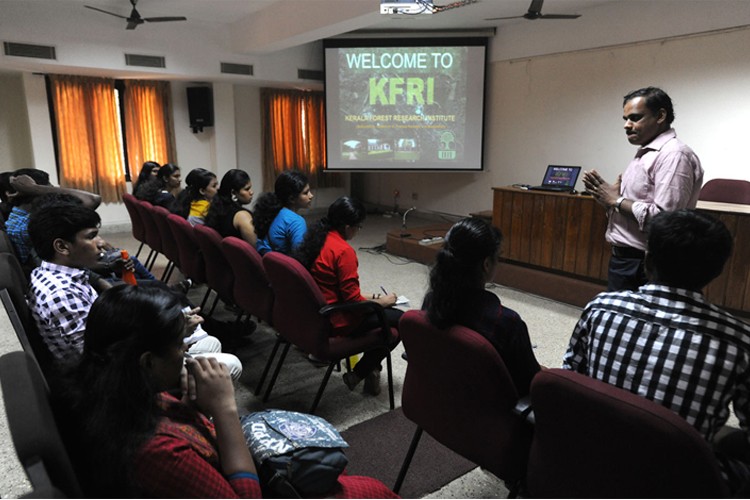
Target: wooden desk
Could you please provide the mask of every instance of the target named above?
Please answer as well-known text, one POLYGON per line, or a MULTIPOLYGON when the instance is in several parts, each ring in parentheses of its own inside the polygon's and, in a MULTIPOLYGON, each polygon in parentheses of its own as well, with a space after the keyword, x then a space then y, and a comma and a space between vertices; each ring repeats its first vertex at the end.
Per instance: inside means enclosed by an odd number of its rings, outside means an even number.
MULTIPOLYGON (((611 249, 604 239, 607 221, 604 210, 589 196, 523 190, 515 187, 494 187, 492 223, 502 231, 504 238, 501 260, 504 264, 499 267, 495 277, 498 283, 582 307, 595 295, 606 288, 608 265, 611 249)), ((733 253, 722 274, 706 288, 705 293, 709 301, 744 316, 750 316, 750 206, 711 202, 699 202, 697 209, 713 216, 725 223, 734 238, 735 245, 733 253)))

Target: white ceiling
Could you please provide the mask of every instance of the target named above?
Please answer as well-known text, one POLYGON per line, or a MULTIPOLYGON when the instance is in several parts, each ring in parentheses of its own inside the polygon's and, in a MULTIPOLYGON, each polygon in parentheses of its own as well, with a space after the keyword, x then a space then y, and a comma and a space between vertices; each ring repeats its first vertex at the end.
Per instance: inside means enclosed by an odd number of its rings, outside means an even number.
MULTIPOLYGON (((509 59, 568 50, 577 50, 750 24, 750 0, 546 0, 541 12, 549 14, 582 14, 577 20, 517 20, 490 21, 486 18, 521 15, 529 8, 530 0, 482 0, 432 15, 383 15, 379 13, 380 0, 138 0, 137 9, 143 17, 186 16, 186 22, 147 23, 126 31, 126 20, 84 8, 88 5, 127 16, 131 9, 130 0, 0 0, 0 40, 56 46, 58 60, 53 62, 0 55, 0 71, 64 72, 125 77, 159 77, 221 81, 225 76, 216 73, 217 61, 253 64, 257 72, 251 83, 296 80, 296 68, 321 69, 321 58, 318 41, 333 36, 363 31, 496 30, 491 49, 494 59, 509 59), (122 52, 167 56, 168 70, 135 71, 124 65, 122 52), (294 73, 286 73, 292 65, 294 73)), ((450 0, 433 0, 438 5, 457 3, 450 0)))

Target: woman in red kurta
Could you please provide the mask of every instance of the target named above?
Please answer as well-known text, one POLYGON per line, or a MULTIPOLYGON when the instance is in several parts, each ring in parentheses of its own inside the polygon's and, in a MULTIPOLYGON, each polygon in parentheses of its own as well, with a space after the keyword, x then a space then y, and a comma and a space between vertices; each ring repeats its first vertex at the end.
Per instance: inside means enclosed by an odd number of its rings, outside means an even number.
POLYGON ((82 361, 72 374, 67 393, 70 412, 65 415, 75 461, 87 497, 119 497, 186 498, 260 498, 261 492, 253 460, 246 445, 239 419, 232 382, 226 367, 214 359, 197 357, 185 360, 184 338, 199 323, 195 317, 184 315, 179 298, 159 288, 120 285, 103 292, 92 306, 87 320, 82 361), (181 391, 181 400, 164 391, 181 391))
MULTIPOLYGON (((360 289, 358 271, 358 260, 355 250, 346 242, 358 234, 366 215, 364 207, 360 202, 349 197, 341 197, 330 206, 327 215, 308 231, 303 242, 299 248, 296 256, 309 270, 329 304, 371 300, 384 307, 389 326, 396 328, 403 311, 391 308, 396 302, 396 294, 371 294, 363 297, 360 289)), ((344 375, 344 381, 351 391, 361 380, 365 380, 365 392, 379 394, 380 362, 388 355, 388 350, 384 347, 367 351, 351 372, 344 375)), ((376 313, 367 314, 348 312, 334 312, 331 317, 335 335, 357 335, 379 327, 379 322, 376 313)), ((391 351, 399 342, 398 338, 389 346, 391 351)))

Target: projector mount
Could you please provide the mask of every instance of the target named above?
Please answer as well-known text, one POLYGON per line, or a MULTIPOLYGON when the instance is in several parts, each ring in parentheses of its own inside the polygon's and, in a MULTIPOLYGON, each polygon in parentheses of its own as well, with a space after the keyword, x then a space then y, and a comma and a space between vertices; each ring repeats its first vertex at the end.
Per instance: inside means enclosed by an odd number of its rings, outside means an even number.
POLYGON ((456 8, 465 6, 473 3, 477 3, 480 0, 458 0, 446 5, 435 5, 432 0, 415 0, 407 2, 395 0, 391 1, 387 0, 381 0, 381 14, 397 14, 410 15, 433 14, 456 8))

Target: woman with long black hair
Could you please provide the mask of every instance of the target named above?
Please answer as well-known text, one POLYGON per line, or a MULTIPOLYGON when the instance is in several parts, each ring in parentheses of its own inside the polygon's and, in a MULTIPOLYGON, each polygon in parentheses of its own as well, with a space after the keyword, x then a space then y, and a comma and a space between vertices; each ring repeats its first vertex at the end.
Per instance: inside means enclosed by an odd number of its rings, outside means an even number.
MULTIPOLYGON (((318 221, 306 234, 303 242, 295 253, 295 257, 308 269, 321 290, 328 304, 371 300, 384 307, 389 326, 396 328, 403 312, 393 308, 397 299, 395 292, 383 295, 376 293, 365 296, 361 293, 358 272, 358 261, 356 252, 347 242, 358 234, 367 215, 361 202, 345 196, 338 199, 329 207, 327 216, 318 221)), ((380 391, 380 363, 388 354, 388 349, 384 347, 367 351, 351 372, 344 374, 344 381, 350 390, 354 389, 360 381, 365 380, 364 391, 377 396, 380 391)), ((376 313, 347 312, 341 311, 332 314, 330 318, 335 335, 344 335, 355 336, 379 327, 380 323, 376 313)), ((392 351, 400 341, 397 337, 388 348, 392 351)))
POLYGON ((147 161, 143 163, 143 164, 137 178, 132 182, 132 191, 134 196, 138 197, 137 192, 138 194, 139 187, 141 187, 148 181, 156 178, 160 165, 159 163, 151 161, 147 161))
POLYGON ((140 184, 134 195, 137 198, 165 208, 171 211, 181 190, 181 171, 179 166, 168 163, 159 168, 157 176, 140 184))
POLYGON ((261 255, 271 251, 278 251, 289 255, 301 243, 307 230, 307 225, 303 217, 298 214, 298 210, 310 207, 313 197, 307 176, 297 171, 291 170, 282 172, 275 181, 274 192, 264 193, 256 203, 253 212, 254 225, 257 236, 257 250, 261 255))
POLYGON ((260 492, 255 467, 241 428, 232 382, 227 367, 213 358, 186 357, 185 337, 197 323, 183 312, 183 307, 176 294, 152 287, 119 285, 103 292, 92 306, 87 319, 82 360, 70 375, 64 399, 67 410, 64 429, 74 430, 69 436, 75 462, 87 497, 208 498, 259 498, 260 492))
POLYGON ((174 213, 186 218, 192 225, 199 224, 203 224, 210 205, 211 201, 217 192, 218 184, 215 174, 203 168, 195 168, 186 176, 186 188, 179 194, 174 207, 174 213))
POLYGON ((499 254, 502 237, 499 230, 484 220, 477 218, 466 218, 453 225, 446 235, 443 247, 437 254, 435 263, 430 272, 430 287, 423 305, 432 324, 439 328, 447 328, 458 323, 478 332, 489 340, 501 356, 515 384, 520 396, 528 395, 531 381, 540 368, 533 352, 526 324, 515 311, 503 306, 497 296, 485 289, 485 284, 493 277, 499 254))
POLYGON ((253 196, 252 183, 249 176, 245 171, 237 169, 231 169, 223 177, 218 192, 212 201, 205 219, 205 224, 215 229, 222 237, 233 236, 240 238, 255 247, 257 240, 251 212, 242 207, 251 203, 253 196))

